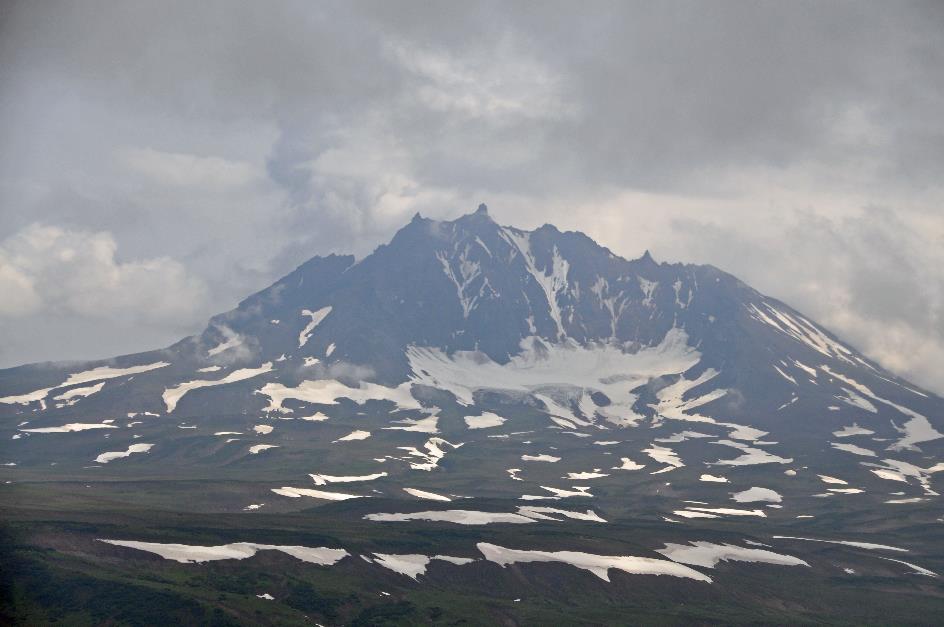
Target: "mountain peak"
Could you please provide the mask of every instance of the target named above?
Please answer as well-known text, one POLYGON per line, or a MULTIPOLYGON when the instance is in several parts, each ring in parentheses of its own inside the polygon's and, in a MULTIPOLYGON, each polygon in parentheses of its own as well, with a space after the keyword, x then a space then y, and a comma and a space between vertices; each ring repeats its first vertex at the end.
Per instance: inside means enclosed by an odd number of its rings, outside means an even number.
POLYGON ((480 203, 474 211, 464 214, 453 220, 446 220, 442 224, 450 224, 477 227, 488 224, 495 225, 494 221, 488 213, 488 209, 486 204, 480 203))
POLYGON ((481 203, 477 206, 476 210, 470 213, 459 217, 455 222, 463 222, 470 221, 475 224, 489 222, 494 222, 488 212, 488 208, 485 203, 481 203))
POLYGON ((638 261, 648 264, 654 265, 658 265, 652 256, 647 248, 641 258, 638 261))

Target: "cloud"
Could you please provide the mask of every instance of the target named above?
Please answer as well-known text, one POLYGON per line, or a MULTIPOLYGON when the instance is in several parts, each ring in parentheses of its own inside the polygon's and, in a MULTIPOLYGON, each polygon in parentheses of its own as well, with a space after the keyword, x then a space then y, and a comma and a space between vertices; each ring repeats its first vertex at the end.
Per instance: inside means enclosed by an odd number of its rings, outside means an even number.
POLYGON ((255 337, 245 336, 239 334, 225 324, 217 324, 213 326, 221 337, 217 344, 204 347, 208 357, 212 363, 227 366, 238 364, 252 364, 259 356, 260 348, 255 337))
POLYGON ((824 325, 871 358, 907 378, 932 390, 941 390, 940 373, 944 367, 944 249, 941 245, 941 232, 925 232, 889 208, 868 207, 837 219, 804 212, 793 214, 771 229, 759 220, 747 220, 738 227, 697 220, 674 220, 674 228, 680 246, 687 246, 693 255, 725 260, 725 267, 739 266, 738 275, 754 287, 782 299, 824 325))
POLYGON ((218 157, 201 157, 195 155, 163 152, 151 149, 128 148, 119 152, 120 161, 129 169, 152 179, 157 183, 172 186, 235 187, 246 185, 260 179, 260 173, 249 163, 229 160, 218 157))
POLYGON ((205 296, 205 286, 198 280, 190 276, 182 264, 166 257, 122 262, 116 259, 117 245, 111 233, 73 230, 38 224, 34 224, 0 242, 0 281, 5 289, 0 315, 13 318, 47 311, 93 318, 111 319, 129 317, 138 322, 158 322, 186 317, 195 307, 200 307, 205 296))
POLYGON ((387 41, 385 49, 393 60, 409 74, 403 84, 400 97, 407 99, 414 98, 419 104, 435 111, 478 119, 484 118, 497 124, 507 124, 519 119, 555 119, 572 115, 574 105, 568 101, 566 86, 562 76, 515 47, 511 35, 506 35, 496 44, 481 45, 457 55, 448 50, 423 47, 405 40, 387 41))
POLYGON ((311 251, 367 254, 406 222, 417 210, 427 215, 446 217, 454 213, 455 207, 468 205, 470 201, 458 194, 453 187, 426 183, 419 179, 413 155, 418 147, 401 142, 390 130, 391 119, 382 111, 372 111, 347 124, 313 128, 309 125, 285 127, 267 163, 269 175, 283 187, 287 200, 286 224, 291 226, 292 240, 281 244, 303 259, 311 255, 311 251))
POLYGON ((41 298, 35 291, 33 283, 28 275, 13 265, 4 261, 0 255, 0 292, 5 296, 0 301, 0 316, 13 316, 24 315, 37 310, 41 305, 41 298))

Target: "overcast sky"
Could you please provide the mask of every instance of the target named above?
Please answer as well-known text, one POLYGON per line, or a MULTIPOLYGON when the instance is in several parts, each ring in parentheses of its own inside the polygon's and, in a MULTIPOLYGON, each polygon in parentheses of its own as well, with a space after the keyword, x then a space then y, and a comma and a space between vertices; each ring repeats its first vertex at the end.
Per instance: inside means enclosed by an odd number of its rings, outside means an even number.
POLYGON ((484 201, 500 222, 530 229, 548 221, 565 230, 581 230, 626 258, 650 249, 657 260, 712 263, 811 316, 890 369, 944 394, 944 2, 813 2, 382 2, 90 1, 0 2, 0 367, 48 359, 97 358, 163 346, 202 328, 208 315, 228 309, 313 255, 344 251, 364 256, 418 212, 450 220, 484 201))

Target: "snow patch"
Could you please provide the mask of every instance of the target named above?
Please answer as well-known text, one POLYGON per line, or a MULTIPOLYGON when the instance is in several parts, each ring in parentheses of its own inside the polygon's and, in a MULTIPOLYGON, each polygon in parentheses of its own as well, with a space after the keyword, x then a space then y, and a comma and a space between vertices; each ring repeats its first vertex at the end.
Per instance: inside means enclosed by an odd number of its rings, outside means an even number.
POLYGON ((566 337, 557 295, 564 291, 568 285, 569 264, 560 254, 556 246, 553 246, 551 264, 543 271, 539 271, 536 264, 536 260, 531 249, 530 233, 504 228, 499 233, 520 252, 529 273, 544 293, 548 306, 548 312, 557 327, 556 340, 566 337))
POLYGON ((625 470, 629 471, 634 470, 639 470, 646 467, 644 464, 639 464, 627 457, 620 457, 621 465, 617 467, 613 467, 614 470, 625 470))
POLYGON ((702 474, 699 478, 700 481, 705 482, 728 483, 728 479, 722 476, 717 476, 709 474, 702 474))
POLYGON ((431 415, 421 419, 405 419, 394 421, 395 426, 384 427, 385 430, 397 430, 430 434, 434 434, 438 433, 438 415, 431 415))
POLYGON ((403 488, 403 491, 413 496, 421 499, 445 502, 451 502, 453 499, 449 497, 431 492, 426 491, 414 488, 403 488))
POLYGON ((131 455, 137 453, 144 453, 149 451, 154 445, 152 444, 141 443, 130 445, 126 451, 106 452, 99 455, 95 458, 95 462, 104 464, 117 459, 129 457, 131 455))
POLYGON ((479 429, 499 426, 506 422, 506 419, 491 412, 484 412, 477 416, 467 416, 463 418, 469 429, 479 429))
POLYGON ((812 538, 775 535, 774 534, 773 539, 784 539, 824 543, 842 545, 869 550, 885 550, 899 552, 909 552, 908 549, 901 548, 887 545, 854 541, 817 539, 812 538))
POLYGON ((305 309, 300 313, 303 316, 311 318, 299 334, 299 348, 303 347, 307 342, 316 327, 333 311, 331 305, 314 311, 305 309))
POLYGON ((385 400, 393 402, 400 410, 421 410, 422 406, 414 399, 411 393, 412 383, 404 383, 394 389, 373 383, 362 382, 359 387, 350 387, 336 380, 326 379, 324 380, 304 380, 295 388, 288 387, 280 383, 268 383, 261 388, 258 393, 270 397, 270 403, 266 410, 290 413, 283 406, 284 400, 291 399, 312 403, 331 405, 337 404, 337 399, 348 398, 359 404, 372 400, 385 400))
POLYGON ((49 393, 54 389, 114 378, 122 376, 137 374, 164 367, 169 366, 170 362, 156 362, 149 364, 120 368, 104 366, 77 373, 70 374, 64 382, 58 385, 18 395, 0 397, 0 403, 9 404, 20 404, 27 405, 33 402, 44 400, 49 393))
POLYGON ((363 440, 368 438, 372 435, 369 431, 359 430, 355 430, 349 434, 338 439, 333 441, 332 443, 363 440))
POLYGON ((532 461, 549 462, 554 463, 559 462, 561 458, 547 454, 529 455, 531 454, 523 454, 520 458, 524 461, 532 461))
POLYGON ((760 487, 752 487, 746 490, 732 494, 732 500, 740 503, 763 502, 778 503, 782 502, 782 496, 774 490, 760 487))
POLYGON ((659 474, 671 471, 685 465, 678 456, 676 452, 671 449, 652 444, 650 448, 645 449, 641 452, 648 454, 651 458, 660 463, 666 464, 667 467, 649 474, 659 474))
POLYGON ((711 578, 687 566, 666 560, 633 556, 606 556, 574 551, 544 551, 511 549, 480 541, 477 546, 487 560, 504 567, 514 563, 547 562, 565 563, 588 571, 603 580, 609 582, 609 569, 616 569, 630 574, 663 575, 686 578, 711 583, 711 578))
POLYGON ((28 433, 58 433, 77 432, 96 429, 113 429, 117 426, 106 423, 72 423, 56 427, 51 427, 28 429, 21 429, 21 431, 28 433))
POLYGON ((845 426, 841 429, 833 432, 833 437, 841 438, 862 435, 874 435, 875 432, 869 429, 863 428, 854 423, 852 426, 845 426))
POLYGON ((325 500, 340 501, 357 498, 367 498, 360 495, 356 495, 326 491, 305 488, 284 487, 271 489, 271 491, 282 496, 293 498, 299 498, 303 496, 325 500))
POLYGON ((733 561, 765 563, 788 566, 811 566, 806 562, 796 557, 784 555, 762 549, 740 547, 732 544, 719 544, 703 541, 693 541, 686 545, 667 543, 663 549, 656 549, 657 552, 676 562, 700 567, 713 568, 721 561, 733 561))
POLYGON ((462 525, 482 525, 498 523, 524 524, 535 523, 534 519, 519 514, 486 512, 467 510, 444 510, 442 511, 430 511, 407 513, 375 513, 364 515, 365 519, 373 521, 390 522, 403 522, 417 520, 436 522, 449 522, 462 525))
POLYGON ((308 474, 316 485, 326 485, 330 483, 340 483, 359 482, 372 481, 387 476, 387 472, 381 472, 368 475, 354 476, 337 476, 321 474, 308 474))
POLYGON ((289 546, 246 543, 237 543, 215 546, 207 546, 176 544, 167 544, 147 542, 102 539, 98 541, 118 546, 154 553, 164 558, 182 563, 198 563, 228 559, 245 559, 252 556, 258 551, 271 550, 282 552, 305 562, 329 566, 334 564, 349 555, 346 550, 320 547, 289 546))
POLYGON ((873 457, 877 456, 875 452, 853 444, 847 443, 841 443, 831 442, 830 445, 835 449, 861 456, 873 457))
POLYGON ((201 388, 224 385, 243 381, 272 371, 272 362, 267 362, 257 368, 251 368, 239 369, 218 380, 198 380, 181 383, 174 387, 165 389, 162 395, 168 413, 172 413, 181 399, 189 392, 201 388))
MULTIPOLYGON (((759 509, 747 510, 728 508, 714 508, 694 507, 688 506, 685 510, 719 515, 742 516, 752 516, 766 518, 764 511, 759 509)), ((680 512, 674 512, 677 514, 680 512)))
POLYGON ((105 383, 104 381, 91 386, 74 388, 54 397, 54 400, 69 401, 78 397, 87 397, 100 391, 104 387, 105 383))
POLYGON ((783 458, 758 448, 750 447, 741 443, 730 440, 720 440, 712 443, 736 448, 741 451, 741 455, 735 459, 727 460, 720 460, 714 463, 714 465, 740 466, 757 465, 773 463, 787 464, 793 462, 793 458, 783 458))
POLYGON ((463 446, 463 443, 453 444, 441 438, 434 437, 427 440, 423 446, 424 450, 420 450, 415 447, 398 447, 398 449, 406 451, 409 456, 403 460, 408 462, 411 468, 415 470, 431 471, 437 467, 439 462, 445 455, 445 451, 442 447, 450 447, 454 450, 463 446))
POLYGON ((566 420, 572 425, 589 426, 597 413, 614 424, 633 425, 644 419, 631 408, 639 396, 631 392, 651 378, 683 372, 698 363, 701 354, 687 344, 688 337, 683 330, 675 328, 669 331, 658 346, 644 348, 634 353, 625 352, 615 344, 594 344, 582 346, 572 341, 550 344, 534 336, 522 340, 519 353, 502 365, 480 353, 471 351, 458 351, 450 355, 437 348, 410 346, 407 351, 412 382, 449 391, 465 406, 473 405, 475 390, 504 390, 530 395, 544 404, 550 416, 566 420), (593 392, 601 392, 613 401, 608 407, 597 407, 590 397, 593 392), (579 417, 572 408, 578 405, 584 417, 579 417))

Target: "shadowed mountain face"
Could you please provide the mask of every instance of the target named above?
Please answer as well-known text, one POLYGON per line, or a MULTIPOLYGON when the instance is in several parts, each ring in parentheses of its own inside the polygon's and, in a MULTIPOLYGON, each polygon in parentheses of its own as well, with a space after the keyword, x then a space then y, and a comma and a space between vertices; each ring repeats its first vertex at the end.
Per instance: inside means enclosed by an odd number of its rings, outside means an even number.
POLYGON ((763 295, 715 267, 657 263, 647 254, 636 260, 623 260, 581 233, 562 233, 548 224, 530 233, 494 223, 483 204, 476 212, 446 223, 416 217, 389 242, 358 263, 350 256, 315 257, 273 285, 241 302, 237 308, 213 318, 204 332, 163 350, 86 364, 41 364, 0 371, 0 407, 41 420, 80 416, 84 411, 168 413, 166 391, 189 381, 204 381, 174 404, 177 417, 199 416, 202 395, 233 409, 260 411, 264 398, 245 393, 270 382, 294 386, 305 380, 337 380, 356 387, 361 380, 391 387, 412 381, 456 393, 448 384, 437 385, 437 372, 417 366, 430 360, 443 367, 491 373, 470 392, 499 391, 509 373, 533 372, 518 392, 544 385, 568 389, 569 400, 556 412, 603 427, 669 418, 683 422, 738 419, 760 428, 786 431, 781 437, 823 436, 841 426, 846 415, 879 430, 888 440, 881 448, 909 450, 940 437, 934 428, 942 412, 941 400, 890 374, 787 305, 763 295), (658 360, 635 372, 632 357, 670 346, 689 356, 662 369, 658 360), (639 385, 620 385, 620 398, 610 398, 602 381, 616 377, 639 385), (575 374, 571 361, 577 355, 601 358, 575 374), (626 412, 600 421, 597 412, 615 402, 626 412), (138 373, 121 370, 166 362, 163 366, 138 373), (76 372, 115 367, 104 376, 76 372), (87 385, 105 383, 93 392, 87 385))

